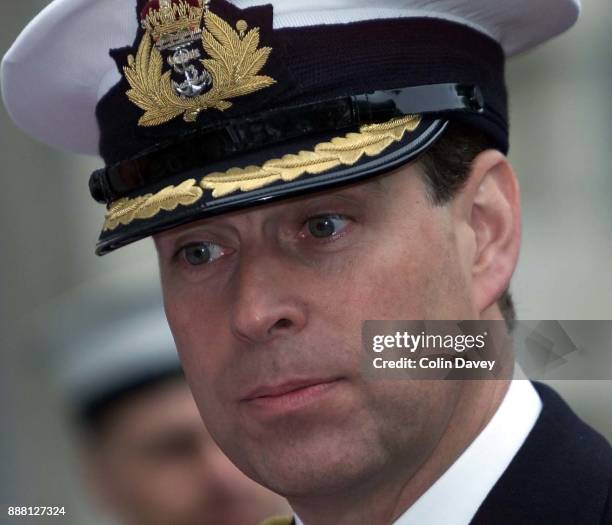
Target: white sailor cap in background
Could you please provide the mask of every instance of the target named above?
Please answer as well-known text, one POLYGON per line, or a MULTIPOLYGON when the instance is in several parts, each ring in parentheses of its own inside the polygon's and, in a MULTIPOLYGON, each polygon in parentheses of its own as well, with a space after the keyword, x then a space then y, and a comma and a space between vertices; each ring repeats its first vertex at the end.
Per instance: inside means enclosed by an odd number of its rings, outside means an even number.
MULTIPOLYGON (((95 114, 96 103, 121 79, 116 65, 108 50, 132 45, 138 28, 134 0, 54 0, 27 26, 4 57, 1 72, 2 94, 6 108, 17 125, 30 135, 47 144, 75 152, 98 155, 99 132, 95 114)), ((374 3, 369 0, 232 0, 240 8, 273 3, 275 28, 345 23, 366 20, 409 17, 429 17, 445 19, 466 25, 490 36, 501 44, 506 56, 511 56, 531 48, 563 32, 574 24, 580 12, 580 0, 382 0, 374 3)))
POLYGON ((28 324, 26 343, 29 353, 44 365, 68 410, 77 414, 92 405, 115 393, 160 377, 180 375, 181 369, 174 342, 163 311, 161 295, 157 281, 130 271, 103 278, 62 295, 59 299, 38 312, 34 321, 28 324))

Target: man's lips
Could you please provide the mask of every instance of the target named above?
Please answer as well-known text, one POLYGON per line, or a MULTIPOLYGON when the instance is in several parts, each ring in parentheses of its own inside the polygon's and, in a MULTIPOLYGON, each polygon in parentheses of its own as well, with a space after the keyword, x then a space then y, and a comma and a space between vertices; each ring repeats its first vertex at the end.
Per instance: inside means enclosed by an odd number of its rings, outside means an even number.
POLYGON ((243 398, 244 401, 250 401, 254 399, 265 397, 276 397, 305 388, 331 383, 339 379, 337 378, 317 378, 315 379, 297 379, 288 381, 274 385, 265 385, 259 386, 249 391, 243 398))
POLYGON ((284 382, 280 384, 259 386, 249 391, 242 399, 243 402, 254 408, 268 412, 285 412, 300 408, 323 397, 326 393, 338 385, 342 378, 312 378, 308 379, 298 379, 284 382))

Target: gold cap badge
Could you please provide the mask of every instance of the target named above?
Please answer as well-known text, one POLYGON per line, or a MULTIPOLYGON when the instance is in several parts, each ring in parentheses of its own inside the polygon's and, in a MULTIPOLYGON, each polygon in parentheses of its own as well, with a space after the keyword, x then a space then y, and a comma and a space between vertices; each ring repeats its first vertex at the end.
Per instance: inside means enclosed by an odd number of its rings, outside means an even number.
POLYGON ((225 111, 234 105, 230 100, 265 89, 276 82, 273 78, 259 74, 268 61, 272 48, 260 46, 260 29, 256 27, 249 30, 248 23, 243 20, 238 21, 235 28, 209 9, 210 0, 152 0, 143 13, 141 23, 145 33, 140 43, 136 56, 130 55, 124 73, 131 89, 127 91, 128 99, 145 112, 137 124, 144 127, 161 125, 181 115, 186 122, 194 122, 202 111, 213 109, 225 111), (209 58, 202 58, 202 51, 207 54, 209 58))

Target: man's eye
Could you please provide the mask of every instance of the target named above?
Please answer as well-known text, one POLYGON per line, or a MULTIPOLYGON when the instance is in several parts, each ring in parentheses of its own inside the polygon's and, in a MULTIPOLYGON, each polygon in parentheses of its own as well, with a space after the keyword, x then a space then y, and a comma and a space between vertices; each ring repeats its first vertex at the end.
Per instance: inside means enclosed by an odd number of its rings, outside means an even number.
POLYGON ((192 266, 199 266, 211 263, 220 258, 224 254, 222 248, 216 244, 203 242, 201 243, 195 243, 182 248, 182 256, 187 263, 192 266))
POLYGON ((330 238, 342 231, 347 225, 348 221, 345 217, 337 215, 329 215, 327 216, 323 216, 312 218, 307 221, 308 230, 313 237, 320 239, 330 238))

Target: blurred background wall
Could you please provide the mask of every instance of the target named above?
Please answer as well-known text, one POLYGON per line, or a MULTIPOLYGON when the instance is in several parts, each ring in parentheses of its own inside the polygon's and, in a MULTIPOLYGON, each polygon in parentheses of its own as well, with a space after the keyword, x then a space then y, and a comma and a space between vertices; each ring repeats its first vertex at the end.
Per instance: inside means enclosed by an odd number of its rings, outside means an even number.
MULTIPOLYGON (((70 517, 61 521, 84 525, 99 523, 90 510, 76 474, 77 470, 58 412, 58 401, 49 379, 48 365, 53 356, 45 355, 45 349, 28 350, 19 337, 65 294, 109 274, 134 275, 158 287, 155 256, 151 241, 141 242, 100 259, 92 253, 102 220, 102 208, 89 198, 87 183, 89 172, 100 165, 96 160, 63 155, 29 139, 13 125, 0 106, 0 156, 1 160, 0 225, 1 252, 0 273, 0 504, 65 505, 70 517)), ((522 184, 524 211, 524 239, 521 260, 512 286, 520 319, 612 319, 612 103, 609 91, 612 80, 612 7, 609 0, 584 0, 584 16, 573 31, 524 57, 513 60, 508 67, 512 122, 511 157, 522 184)), ((583 418, 612 439, 612 381, 565 381, 554 384, 583 418)), ((48 2, 41 0, 22 0, 5 5, 0 22, 0 54, 5 52, 26 22, 48 2)), ((34 89, 45 89, 41 86, 24 86, 24 96, 35 96, 34 89)))

